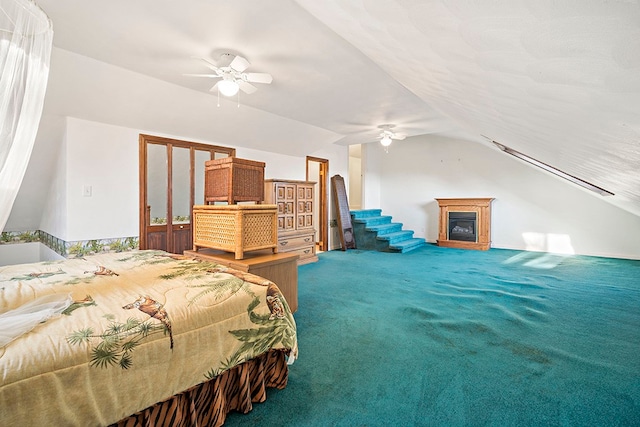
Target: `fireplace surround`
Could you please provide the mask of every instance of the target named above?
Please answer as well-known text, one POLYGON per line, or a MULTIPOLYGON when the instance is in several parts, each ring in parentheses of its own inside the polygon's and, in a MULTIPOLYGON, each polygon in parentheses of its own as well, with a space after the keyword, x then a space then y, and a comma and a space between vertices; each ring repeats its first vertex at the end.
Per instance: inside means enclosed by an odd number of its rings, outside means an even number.
POLYGON ((437 242, 438 246, 482 250, 489 250, 491 243, 490 237, 491 211, 491 203, 494 198, 436 198, 439 205, 439 233, 437 242))

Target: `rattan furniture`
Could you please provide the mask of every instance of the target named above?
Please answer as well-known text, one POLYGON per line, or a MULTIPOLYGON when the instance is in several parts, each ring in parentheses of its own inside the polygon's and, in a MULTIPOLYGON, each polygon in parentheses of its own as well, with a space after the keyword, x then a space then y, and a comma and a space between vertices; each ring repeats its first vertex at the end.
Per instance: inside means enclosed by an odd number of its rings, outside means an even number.
POLYGON ((205 203, 209 204, 215 202, 226 202, 229 204, 234 204, 238 202, 254 202, 258 203, 263 201, 264 191, 263 187, 265 163, 233 157, 227 157, 205 162, 205 203))
POLYGON ((245 252, 266 249, 271 249, 273 253, 277 253, 277 205, 260 204, 246 204, 244 205, 197 205, 193 207, 193 250, 197 252, 199 248, 211 248, 235 253, 235 259, 243 259, 245 252))
POLYGON ((265 183, 264 197, 265 203, 277 204, 277 228, 278 252, 294 253, 299 255, 298 265, 317 261, 315 233, 315 182, 274 179, 267 179, 265 183))

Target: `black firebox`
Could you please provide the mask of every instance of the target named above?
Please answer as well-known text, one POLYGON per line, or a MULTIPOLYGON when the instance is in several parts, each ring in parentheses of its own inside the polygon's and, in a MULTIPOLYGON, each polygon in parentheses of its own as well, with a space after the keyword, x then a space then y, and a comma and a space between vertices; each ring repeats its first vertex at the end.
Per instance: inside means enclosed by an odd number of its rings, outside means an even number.
POLYGON ((477 242, 477 212, 448 212, 448 240, 452 240, 472 242, 477 242))

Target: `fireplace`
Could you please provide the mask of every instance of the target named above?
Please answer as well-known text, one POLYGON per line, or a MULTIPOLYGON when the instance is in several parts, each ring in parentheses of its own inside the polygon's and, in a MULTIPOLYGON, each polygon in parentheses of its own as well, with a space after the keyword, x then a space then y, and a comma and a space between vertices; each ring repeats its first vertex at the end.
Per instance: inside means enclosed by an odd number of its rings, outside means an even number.
POLYGON ((477 242, 477 225, 476 227, 477 216, 476 212, 449 212, 448 219, 448 240, 452 240, 472 242, 477 242))
POLYGON ((493 198, 465 198, 461 199, 437 199, 440 211, 439 226, 439 235, 437 243, 440 246, 470 249, 487 250, 490 246, 490 206, 493 198))

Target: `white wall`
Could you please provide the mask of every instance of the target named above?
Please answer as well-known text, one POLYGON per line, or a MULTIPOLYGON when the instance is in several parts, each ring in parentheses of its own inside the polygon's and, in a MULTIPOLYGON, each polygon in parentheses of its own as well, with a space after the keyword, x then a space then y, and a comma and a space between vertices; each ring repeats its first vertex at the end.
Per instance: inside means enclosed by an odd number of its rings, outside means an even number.
MULTIPOLYGON (((139 157, 138 150, 140 133, 150 134, 179 139, 177 135, 163 135, 147 130, 132 129, 73 118, 66 118, 66 135, 52 186, 56 188, 50 192, 52 197, 42 220, 43 230, 67 241, 116 238, 139 235, 139 157), (83 196, 83 186, 91 186, 91 197, 83 196), (66 198, 65 211, 62 215, 55 201, 63 203, 66 198)), ((256 150, 235 147, 237 157, 266 162, 265 177, 302 180, 306 178, 306 158, 278 154, 256 150)), ((333 146, 314 152, 308 155, 330 159, 330 168, 344 174, 347 169, 347 147, 333 146)), ((218 145, 231 146, 219 141, 194 141, 218 145)))
POLYGON ((369 143, 362 145, 362 153, 361 174, 363 178, 361 183, 362 189, 362 209, 373 209, 380 208, 382 204, 381 192, 382 190, 382 177, 381 177, 383 161, 387 161, 387 157, 382 156, 386 154, 380 144, 369 143))
MULTIPOLYGON (((50 167, 52 171, 41 176, 47 179, 38 186, 30 185, 28 181, 23 181, 18 198, 31 194, 39 194, 42 198, 39 210, 36 204, 31 207, 40 212, 39 221, 28 228, 28 230, 40 229, 65 241, 67 232, 67 158, 66 133, 66 119, 58 118, 62 131, 53 133, 47 138, 37 139, 34 151, 44 150, 50 152, 51 156, 48 160, 36 164, 34 169, 30 163, 27 174, 36 172, 43 165, 50 167), (47 140, 47 144, 42 143, 47 140), (44 145, 48 148, 42 147, 44 145)), ((14 205, 11 216, 19 217, 23 210, 14 205)))
POLYGON ((64 258, 43 244, 38 242, 30 242, 28 243, 8 244, 0 245, 0 266, 54 260, 62 259, 64 258))
POLYGON ((379 207, 396 222, 401 222, 418 237, 424 237, 431 242, 436 242, 438 234, 438 198, 493 197, 492 210, 492 247, 557 252, 571 252, 579 254, 640 259, 640 218, 606 202, 599 196, 543 171, 538 170, 493 148, 476 143, 433 136, 422 136, 394 142, 387 153, 368 145, 366 185, 368 191, 375 195, 372 187, 379 186, 380 204, 376 206, 369 203, 375 196, 367 200, 367 208, 379 207), (374 170, 377 165, 380 172, 370 179, 369 171, 374 170))
POLYGON ((40 224, 42 213, 41 207, 45 200, 51 197, 51 178, 53 171, 57 169, 56 164, 62 144, 65 123, 60 117, 51 117, 41 119, 38 134, 47 134, 48 137, 36 139, 26 172, 22 182, 21 187, 36 189, 40 191, 19 191, 13 206, 12 212, 5 226, 5 231, 28 231, 37 230, 40 224))
POLYGON ((67 232, 63 239, 67 241, 114 238, 138 235, 139 229, 138 209, 139 205, 138 141, 140 131, 77 119, 69 118, 67 122, 66 147, 67 180, 66 184, 67 200, 67 232), (87 197, 83 195, 83 186, 91 187, 91 196, 87 197))
MULTIPOLYGON (((236 150, 236 156, 240 158, 265 162, 265 179, 281 179, 304 180, 306 176, 306 159, 302 157, 291 156, 238 147, 234 147, 236 150)), ((220 143, 219 145, 230 146, 230 145, 220 143)))
POLYGON ((348 198, 349 208, 355 210, 362 208, 362 145, 354 145, 349 147, 349 153, 348 198))

